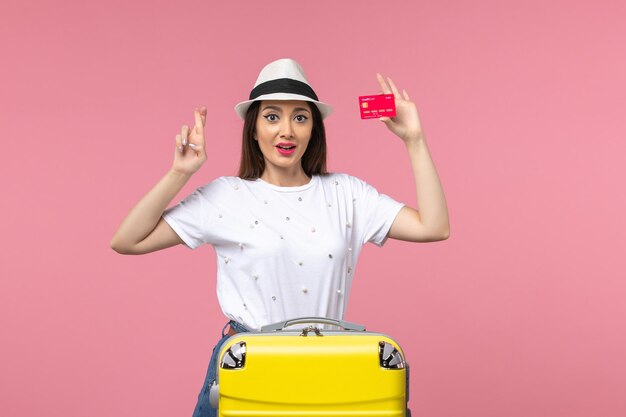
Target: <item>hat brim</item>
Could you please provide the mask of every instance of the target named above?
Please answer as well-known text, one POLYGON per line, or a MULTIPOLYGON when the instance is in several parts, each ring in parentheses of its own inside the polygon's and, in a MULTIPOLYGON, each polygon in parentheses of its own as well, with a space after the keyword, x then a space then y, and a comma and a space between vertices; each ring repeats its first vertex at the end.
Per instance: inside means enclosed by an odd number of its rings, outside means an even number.
POLYGON ((252 100, 243 101, 237 104, 234 109, 241 119, 245 119, 246 114, 249 107, 254 101, 271 100, 294 100, 307 101, 315 104, 319 109, 323 120, 332 113, 332 107, 325 103, 314 100, 306 96, 288 93, 273 93, 271 94, 262 95, 252 100))

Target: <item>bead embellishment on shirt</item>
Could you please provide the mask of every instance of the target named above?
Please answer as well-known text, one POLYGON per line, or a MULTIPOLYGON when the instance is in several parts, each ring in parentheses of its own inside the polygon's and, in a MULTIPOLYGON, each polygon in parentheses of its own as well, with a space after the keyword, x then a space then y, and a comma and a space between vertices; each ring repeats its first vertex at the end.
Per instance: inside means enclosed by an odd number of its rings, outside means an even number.
POLYGON ((226 257, 224 257, 224 261, 227 265, 230 261, 230 258, 226 257))
POLYGON ((253 274, 253 277, 255 281, 257 281, 259 277, 259 275, 257 274, 253 274))
POLYGON ((219 214, 218 215, 219 218, 223 218, 223 216, 221 213, 219 214))
POLYGON ((350 273, 352 272, 352 267, 349 266, 347 269, 347 272, 350 273))
POLYGON ((273 295, 272 298, 273 301, 276 301, 276 296, 273 295))
POLYGON ((333 258, 332 254, 328 254, 328 256, 331 260, 333 258))
POLYGON ((340 289, 338 289, 337 292, 337 294, 341 295, 342 294, 342 290, 340 289))
POLYGON ((303 262, 301 261, 299 261, 298 264, 299 266, 303 266, 303 262))
POLYGON ((298 197, 298 201, 302 202, 300 201, 302 201, 302 197, 298 197))
POLYGON ((243 250, 244 245, 242 244, 244 243, 239 242, 241 243, 238 243, 239 248, 242 250, 243 250))
POLYGON ((351 223, 346 223, 346 227, 349 228, 351 228, 351 223))
POLYGON ((308 289, 306 287, 302 287, 302 292, 306 294, 307 292, 308 294, 308 289))
POLYGON ((286 217, 286 221, 289 221, 290 219, 290 217, 286 217))
POLYGON ((312 229, 311 227, 311 232, 315 233, 316 231, 315 227, 313 227, 312 229))

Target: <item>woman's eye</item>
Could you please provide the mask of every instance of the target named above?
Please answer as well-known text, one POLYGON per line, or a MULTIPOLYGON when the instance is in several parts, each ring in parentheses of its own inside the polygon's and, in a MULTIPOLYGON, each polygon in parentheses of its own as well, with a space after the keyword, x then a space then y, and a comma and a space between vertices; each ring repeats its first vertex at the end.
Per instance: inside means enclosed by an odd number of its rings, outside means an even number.
POLYGON ((278 116, 274 114, 270 114, 265 116, 264 116, 267 120, 273 122, 278 120, 278 116))
POLYGON ((309 118, 303 115, 298 115, 295 117, 298 122, 303 122, 307 120, 309 118))

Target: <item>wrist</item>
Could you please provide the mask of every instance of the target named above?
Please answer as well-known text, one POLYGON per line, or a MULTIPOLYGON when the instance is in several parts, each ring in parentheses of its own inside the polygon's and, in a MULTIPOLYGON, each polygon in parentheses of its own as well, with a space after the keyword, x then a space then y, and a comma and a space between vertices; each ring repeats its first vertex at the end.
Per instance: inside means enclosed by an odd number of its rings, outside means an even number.
POLYGON ((168 171, 167 176, 168 176, 177 181, 182 181, 186 182, 192 175, 192 174, 172 168, 168 171))
POLYGON ((420 145, 424 143, 425 143, 425 139, 423 133, 419 132, 420 133, 411 134, 407 135, 407 137, 402 139, 407 147, 420 145))

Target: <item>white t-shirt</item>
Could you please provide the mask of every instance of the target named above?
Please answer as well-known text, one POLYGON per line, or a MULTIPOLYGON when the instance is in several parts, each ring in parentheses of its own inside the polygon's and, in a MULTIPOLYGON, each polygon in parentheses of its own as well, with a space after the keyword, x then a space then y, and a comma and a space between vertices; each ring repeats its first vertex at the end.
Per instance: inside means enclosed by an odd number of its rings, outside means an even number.
POLYGON ((243 180, 238 177, 221 177, 197 189, 177 205, 166 210, 162 217, 190 248, 194 249, 204 243, 212 244, 217 254, 217 296, 223 312, 227 317, 244 324, 252 329, 259 329, 263 325, 303 316, 316 316, 342 319, 346 308, 357 261, 362 245, 369 241, 379 246, 383 245, 393 221, 403 205, 387 196, 379 193, 372 186, 357 178, 342 173, 313 176, 308 184, 295 187, 279 187, 260 180, 243 180))

